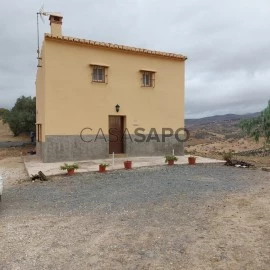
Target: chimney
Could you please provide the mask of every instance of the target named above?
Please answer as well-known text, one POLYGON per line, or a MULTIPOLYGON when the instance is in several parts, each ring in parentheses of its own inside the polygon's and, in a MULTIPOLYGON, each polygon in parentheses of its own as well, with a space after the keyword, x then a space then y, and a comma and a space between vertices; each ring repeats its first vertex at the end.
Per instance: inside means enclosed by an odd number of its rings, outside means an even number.
POLYGON ((50 14, 49 20, 50 20, 51 31, 51 35, 53 36, 57 36, 62 37, 62 21, 63 17, 61 15, 57 14, 50 14))

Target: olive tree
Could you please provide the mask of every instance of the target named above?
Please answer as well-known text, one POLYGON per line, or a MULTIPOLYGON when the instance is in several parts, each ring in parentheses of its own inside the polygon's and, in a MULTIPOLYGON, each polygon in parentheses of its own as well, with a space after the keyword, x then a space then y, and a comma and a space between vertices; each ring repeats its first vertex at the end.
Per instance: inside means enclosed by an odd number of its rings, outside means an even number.
POLYGON ((3 117, 3 121, 9 125, 11 131, 13 132, 14 136, 17 136, 23 133, 28 133, 32 131, 35 131, 36 113, 36 98, 21 96, 22 97, 18 98, 13 108, 9 111, 4 113, 2 117, 3 117))
POLYGON ((5 114, 9 112, 9 110, 4 108, 0 108, 0 117, 1 119, 4 115, 5 114))
POLYGON ((251 119, 246 119, 241 121, 240 124, 241 129, 249 136, 253 138, 256 142, 258 142, 260 137, 262 137, 265 139, 265 143, 268 144, 270 143, 270 99, 268 102, 268 106, 263 110, 259 116, 251 119))

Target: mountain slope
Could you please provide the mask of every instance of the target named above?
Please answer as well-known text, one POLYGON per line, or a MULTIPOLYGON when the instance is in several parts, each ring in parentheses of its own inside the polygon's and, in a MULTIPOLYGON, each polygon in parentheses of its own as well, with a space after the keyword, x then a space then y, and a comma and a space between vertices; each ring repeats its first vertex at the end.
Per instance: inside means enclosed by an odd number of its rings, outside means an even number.
POLYGON ((257 113, 251 113, 242 115, 234 114, 217 115, 213 116, 196 119, 186 119, 185 122, 185 126, 188 127, 203 125, 205 125, 211 123, 215 123, 222 122, 235 121, 239 120, 252 118, 257 116, 261 113, 259 112, 255 112, 257 113))

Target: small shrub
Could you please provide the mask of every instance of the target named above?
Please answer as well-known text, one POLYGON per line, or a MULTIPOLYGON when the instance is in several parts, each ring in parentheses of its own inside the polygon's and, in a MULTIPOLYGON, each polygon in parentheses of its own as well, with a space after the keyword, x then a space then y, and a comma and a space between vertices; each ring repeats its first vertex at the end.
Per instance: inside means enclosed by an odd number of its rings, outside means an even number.
POLYGON ((227 152, 223 152, 222 155, 222 156, 225 161, 227 161, 231 160, 233 156, 233 152, 231 151, 227 152))
POLYGON ((100 163, 99 166, 104 167, 105 167, 105 168, 109 166, 109 164, 105 163, 100 163))
POLYGON ((74 169, 75 170, 79 168, 78 164, 74 163, 75 164, 69 164, 65 163, 64 165, 60 166, 60 169, 63 170, 70 170, 74 169))
POLYGON ((196 139, 204 139, 208 137, 209 137, 209 133, 208 133, 204 131, 199 131, 201 132, 196 132, 194 136, 196 139))

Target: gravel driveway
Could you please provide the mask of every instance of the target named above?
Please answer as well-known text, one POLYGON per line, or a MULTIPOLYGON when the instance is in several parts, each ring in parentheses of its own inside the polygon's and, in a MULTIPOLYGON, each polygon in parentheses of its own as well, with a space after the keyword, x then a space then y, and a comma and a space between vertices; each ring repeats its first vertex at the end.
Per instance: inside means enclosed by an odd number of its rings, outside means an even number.
POLYGON ((178 165, 171 167, 166 166, 136 169, 131 171, 120 170, 103 174, 95 173, 77 174, 72 177, 53 177, 47 182, 25 182, 4 190, 0 211, 0 269, 172 269, 269 269, 270 239, 269 223, 270 219, 269 197, 270 193, 270 174, 259 170, 242 169, 217 165, 199 165, 193 166, 178 165))

